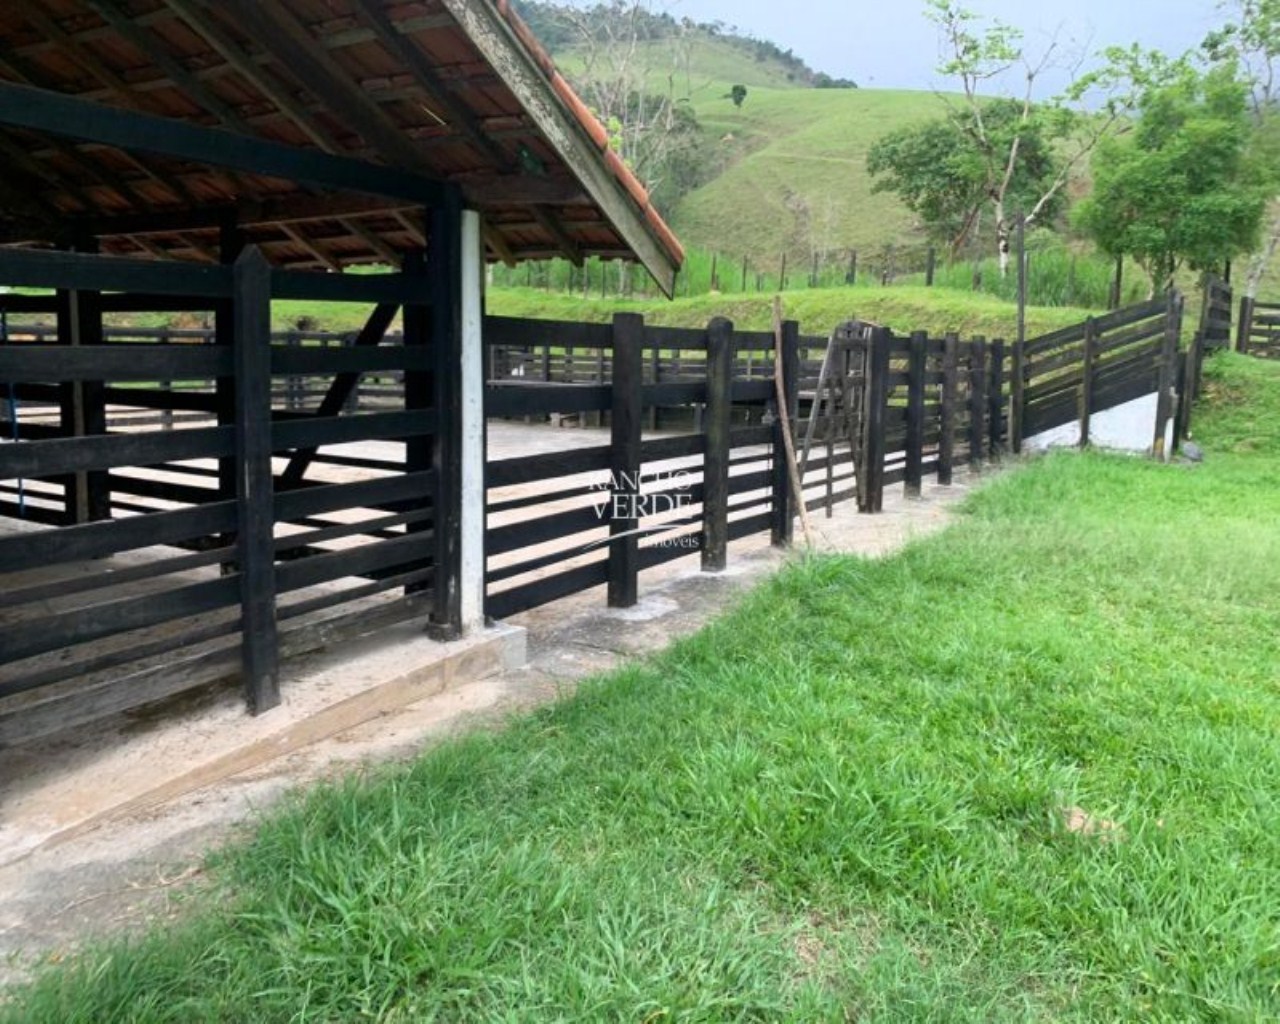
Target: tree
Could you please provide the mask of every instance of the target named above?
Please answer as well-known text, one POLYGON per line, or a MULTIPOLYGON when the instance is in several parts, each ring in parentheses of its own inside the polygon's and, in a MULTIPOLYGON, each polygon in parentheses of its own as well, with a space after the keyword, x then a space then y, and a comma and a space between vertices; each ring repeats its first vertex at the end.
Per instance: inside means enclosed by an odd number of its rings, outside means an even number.
POLYGON ((998 21, 979 29, 977 16, 951 0, 928 0, 928 17, 938 26, 943 52, 938 72, 959 82, 963 96, 958 103, 942 97, 948 108, 948 119, 968 141, 967 151, 977 159, 965 163, 973 188, 984 196, 995 221, 995 237, 1002 275, 1008 273, 1014 199, 1029 224, 1050 217, 1073 172, 1103 138, 1114 132, 1127 105, 1121 97, 1111 96, 1100 111, 1087 111, 1083 105, 1085 95, 1097 86, 1114 86, 1122 79, 1101 72, 1082 76, 1059 98, 1033 103, 1036 85, 1048 69, 1055 67, 1060 55, 1056 39, 1037 58, 1027 54, 1019 31, 998 21), (1013 69, 1019 69, 1025 86, 999 123, 989 122, 986 92, 1013 69), (1038 142, 1051 164, 1030 194, 1025 191, 1023 149, 1038 142))
POLYGON ((1228 67, 1220 67, 1203 74, 1184 61, 1174 81, 1149 87, 1139 105, 1139 118, 1132 131, 1100 145, 1093 161, 1094 190, 1076 211, 1077 221, 1110 256, 1131 255, 1150 276, 1153 293, 1170 285, 1175 272, 1184 264, 1193 269, 1209 270, 1255 247, 1265 207, 1266 190, 1250 158, 1250 128, 1245 87, 1228 67))
POLYGON ((574 86, 609 129, 613 147, 644 183, 659 206, 666 209, 684 193, 702 182, 708 162, 703 136, 688 96, 691 34, 698 28, 691 22, 676 22, 669 14, 654 14, 646 0, 612 0, 584 10, 568 6, 551 8, 566 26, 583 69, 574 76, 574 86), (677 88, 682 76, 687 88, 677 88), (662 46, 647 45, 661 39, 662 46))
POLYGON ((1275 208, 1262 245, 1252 256, 1246 280, 1246 296, 1255 299, 1262 278, 1280 246, 1280 110, 1277 102, 1280 98, 1280 0, 1233 0, 1227 5, 1233 12, 1234 20, 1208 36, 1203 46, 1209 59, 1216 64, 1234 67, 1248 90, 1250 111, 1253 123, 1253 155, 1255 167, 1272 171, 1270 188, 1275 208))
POLYGON ((729 95, 733 103, 736 108, 741 108, 748 93, 746 85, 734 84, 729 95))
POLYGON ((988 149, 978 143, 974 119, 980 116, 984 133, 993 146, 1010 146, 1016 135, 1018 143, 1016 159, 1004 193, 1005 202, 1020 210, 1038 208, 1037 218, 1052 223, 1065 207, 1066 193, 1053 187, 1059 172, 1052 145, 1039 118, 1024 120, 1022 103, 1001 98, 981 104, 975 116, 965 111, 890 133, 876 142, 868 153, 868 171, 877 178, 873 192, 893 192, 920 218, 931 241, 959 251, 969 239, 980 236, 983 212, 990 202, 988 149))

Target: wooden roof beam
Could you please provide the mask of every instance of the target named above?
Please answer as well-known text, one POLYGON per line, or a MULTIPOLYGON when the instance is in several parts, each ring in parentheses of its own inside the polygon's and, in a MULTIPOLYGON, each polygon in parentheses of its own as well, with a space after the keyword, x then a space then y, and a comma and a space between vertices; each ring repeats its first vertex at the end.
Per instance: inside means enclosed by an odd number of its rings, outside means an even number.
POLYGON ((283 83, 272 81, 273 75, 261 62, 249 54, 200 7, 192 0, 164 0, 168 7, 197 34, 220 56, 298 126, 317 146, 329 152, 338 152, 339 148, 332 137, 307 110, 304 104, 293 97, 283 83))
POLYGON ((8 0, 28 22, 32 25, 71 61, 106 85, 116 97, 131 107, 138 106, 138 96, 125 80, 99 59, 96 53, 68 33, 38 5, 28 0, 8 0))
POLYGON ((292 241, 309 252, 321 265, 334 272, 341 272, 342 268, 341 263, 328 253, 314 240, 305 235, 293 225, 283 224, 279 227, 292 241))
POLYGON ((89 0, 90 5, 116 32, 156 65, 174 86, 186 94, 225 125, 240 132, 249 132, 248 126, 238 113, 222 100, 170 55, 154 36, 149 35, 146 29, 139 28, 130 15, 123 11, 115 0, 89 0))
POLYGON ((567 233, 558 220, 544 206, 535 206, 531 208, 532 215, 542 229, 550 235, 560 253, 567 259, 576 266, 582 266, 584 262, 584 257, 581 249, 577 242, 567 233))
MULTIPOLYGON (((373 29, 355 27, 327 33, 319 37, 322 44, 328 49, 339 49, 372 41, 378 37, 373 29)), ((398 33, 409 35, 451 26, 455 23, 449 14, 433 14, 406 18, 394 23, 398 33)))
POLYGON ((152 257, 158 259, 168 259, 172 258, 171 252, 145 236, 131 236, 124 236, 134 245, 152 257))
POLYGON ((483 237, 487 245, 494 253, 499 258, 509 267, 514 267, 518 261, 516 255, 499 229, 485 220, 483 224, 483 237))
MULTIPOLYGON (((144 205, 142 197, 123 180, 103 170, 92 161, 88 160, 71 144, 61 139, 51 138, 49 144, 52 151, 70 162, 81 172, 116 191, 127 205, 140 206, 144 205)), ((35 85, 30 75, 25 72, 19 62, 14 62, 11 57, 9 60, 0 59, 0 67, 24 84, 35 85)), ((39 150, 24 150, 30 157, 44 156, 39 150)), ((41 171, 41 179, 47 178, 49 173, 47 168, 41 171)))
POLYGON ((403 210, 392 213, 395 218, 412 238, 417 246, 424 247, 428 244, 426 235, 421 224, 410 217, 408 212, 403 210))
POLYGON ((97 204, 78 186, 61 180, 53 176, 48 168, 32 158, 26 149, 16 143, 5 133, 0 133, 0 153, 5 156, 11 169, 17 170, 22 176, 22 187, 26 189, 34 202, 46 208, 48 212, 59 213, 58 207, 41 196, 40 192, 52 186, 52 191, 60 191, 71 197, 73 201, 86 211, 92 211, 97 204))
POLYGON ((350 158, 289 146, 266 140, 106 106, 57 93, 0 81, 0 124, 105 144, 127 152, 142 151, 214 167, 239 170, 323 188, 386 196, 430 206, 441 202, 445 186, 427 177, 350 158))
POLYGON ((340 218, 338 222, 345 230, 359 238, 372 250, 376 257, 380 258, 391 266, 399 266, 402 256, 391 246, 382 239, 377 233, 366 228, 356 220, 349 218, 340 218))
POLYGON ((344 119, 382 155, 393 163, 407 169, 423 171, 427 165, 414 145, 405 137, 383 109, 365 95, 352 81, 301 23, 281 6, 262 6, 257 0, 222 0, 218 12, 232 16, 249 33, 270 42, 272 50, 301 84, 325 103, 340 117, 344 119))
MULTIPOLYGON (((10 0, 17 4, 24 17, 55 43, 66 56, 106 85, 113 95, 130 108, 146 112, 148 107, 141 99, 141 95, 113 70, 100 60, 90 47, 77 41, 50 17, 28 0, 10 0)), ((180 182, 168 175, 153 170, 135 157, 130 158, 145 172, 152 175, 173 193, 179 201, 194 203, 196 199, 180 182)), ((243 182, 237 178, 237 187, 243 187, 243 182)))
POLYGON ((465 139, 486 157, 498 164, 502 172, 513 170, 514 162, 502 146, 487 138, 473 114, 454 98, 449 95, 432 66, 419 47, 402 33, 381 7, 367 0, 352 0, 359 16, 371 26, 379 42, 406 67, 431 102, 437 105, 465 139))

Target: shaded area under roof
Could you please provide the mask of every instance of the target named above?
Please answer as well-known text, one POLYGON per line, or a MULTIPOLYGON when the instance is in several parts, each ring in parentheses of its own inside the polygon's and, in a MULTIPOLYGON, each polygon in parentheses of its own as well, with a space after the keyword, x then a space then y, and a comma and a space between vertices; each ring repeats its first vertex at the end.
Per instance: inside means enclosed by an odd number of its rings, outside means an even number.
MULTIPOLYGON (((390 167, 459 186, 467 204, 483 212, 488 255, 508 262, 553 257, 638 259, 669 292, 684 253, 637 180, 609 147, 606 131, 578 99, 505 0, 7 0, 0 8, 0 80, 141 114, 390 167)), ((349 191, 322 191, 291 180, 123 147, 76 141, 48 122, 0 128, 0 239, 10 244, 65 243, 77 234, 97 234, 106 253, 216 261, 219 225, 233 218, 276 265, 333 270, 356 264, 395 262, 427 241, 420 204, 349 191)))

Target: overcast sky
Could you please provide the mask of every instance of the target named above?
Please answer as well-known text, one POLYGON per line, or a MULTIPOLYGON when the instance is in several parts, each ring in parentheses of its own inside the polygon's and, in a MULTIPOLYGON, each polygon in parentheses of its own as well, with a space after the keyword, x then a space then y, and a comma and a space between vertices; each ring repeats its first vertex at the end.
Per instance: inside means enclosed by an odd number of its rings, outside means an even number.
MULTIPOLYGON (((815 69, 871 87, 925 89, 943 85, 934 71, 938 53, 937 29, 924 18, 921 0, 652 0, 655 7, 704 22, 720 20, 747 34, 770 40, 797 53, 815 69)), ((1217 0, 1054 0, 970 0, 964 5, 978 14, 1003 21, 1024 30, 1028 54, 1038 52, 1056 33, 1062 40, 1075 40, 1078 48, 1092 53, 1106 46, 1139 43, 1174 55, 1199 44, 1209 29, 1224 20, 1217 10, 1217 0)), ((1061 74, 1050 86, 1055 90, 1064 85, 1061 74)))

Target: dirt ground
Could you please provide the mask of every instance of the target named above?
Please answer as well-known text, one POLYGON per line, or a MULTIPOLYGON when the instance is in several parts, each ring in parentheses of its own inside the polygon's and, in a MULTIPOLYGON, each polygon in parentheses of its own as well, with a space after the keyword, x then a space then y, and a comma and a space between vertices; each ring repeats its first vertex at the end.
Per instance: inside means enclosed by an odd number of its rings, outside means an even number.
MULTIPOLYGON (((578 681, 628 659, 657 651, 676 638, 694 632, 788 557, 769 547, 767 535, 731 545, 729 570, 715 575, 700 574, 695 556, 642 575, 640 605, 628 610, 606 609, 603 587, 516 617, 510 623, 528 629, 528 666, 444 692, 160 806, 112 817, 57 844, 44 846, 0 868, 0 986, 24 979, 36 963, 62 959, 84 942, 178 917, 187 895, 200 886, 206 851, 233 839, 292 789, 373 764, 411 757, 439 741, 468 729, 497 727, 511 715, 571 693, 578 681)), ((968 491, 969 479, 960 473, 953 488, 927 487, 921 500, 906 501, 895 487, 881 516, 861 516, 847 503, 829 520, 820 512, 813 517, 818 550, 880 556, 947 524, 952 506, 968 491)))

